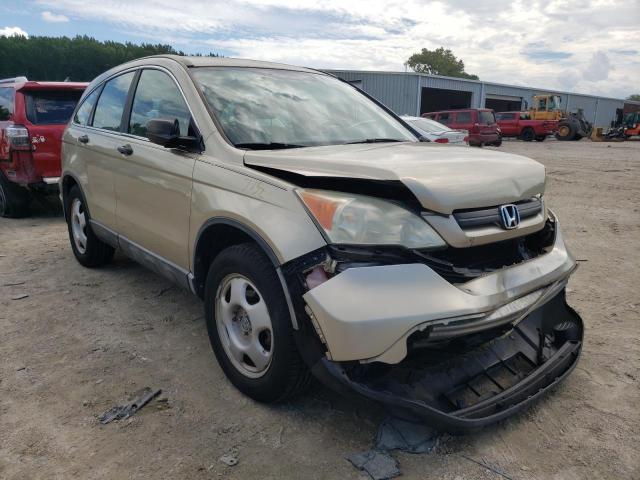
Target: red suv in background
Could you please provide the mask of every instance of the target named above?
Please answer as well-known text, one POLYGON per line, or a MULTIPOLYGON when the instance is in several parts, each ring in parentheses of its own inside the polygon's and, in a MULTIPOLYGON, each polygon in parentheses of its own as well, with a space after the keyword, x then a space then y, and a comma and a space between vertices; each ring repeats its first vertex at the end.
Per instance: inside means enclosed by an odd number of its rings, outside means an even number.
POLYGON ((43 82, 29 81, 23 77, 0 80, 0 216, 11 217, 27 216, 33 193, 56 193, 61 170, 61 139, 64 129, 88 83, 54 82, 43 82))
POLYGON ((499 146, 503 143, 500 129, 497 123, 493 110, 489 109, 463 109, 459 110, 454 110, 422 113, 422 117, 430 118, 455 130, 468 130, 468 141, 469 145, 476 146, 488 145, 499 146))

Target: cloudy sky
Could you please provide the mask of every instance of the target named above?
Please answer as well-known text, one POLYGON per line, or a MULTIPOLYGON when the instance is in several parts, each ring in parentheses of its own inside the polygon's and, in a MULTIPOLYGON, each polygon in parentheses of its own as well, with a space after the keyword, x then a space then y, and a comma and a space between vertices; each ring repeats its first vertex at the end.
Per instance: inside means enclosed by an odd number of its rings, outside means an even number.
POLYGON ((102 40, 166 43, 189 53, 215 52, 227 56, 277 61, 319 68, 335 68, 403 71, 406 58, 422 48, 447 47, 464 60, 467 72, 478 74, 482 80, 619 97, 640 92, 640 0, 550 0, 544 1, 476 0, 427 1, 423 0, 222 0, 14 0, 0 3, 0 34, 48 35, 52 36, 86 34, 102 40))

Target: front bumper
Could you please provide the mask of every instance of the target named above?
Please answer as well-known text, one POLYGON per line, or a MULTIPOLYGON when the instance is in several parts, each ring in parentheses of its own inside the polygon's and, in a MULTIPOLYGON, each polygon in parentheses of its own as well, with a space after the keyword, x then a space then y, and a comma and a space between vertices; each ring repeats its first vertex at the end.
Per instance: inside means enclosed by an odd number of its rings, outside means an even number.
POLYGON ((407 339, 420 331, 438 341, 493 328, 502 324, 517 323, 529 313, 543 305, 564 288, 569 276, 576 267, 576 262, 566 248, 559 227, 550 252, 514 266, 502 269, 459 285, 454 285, 445 280, 426 265, 419 263, 365 267, 348 269, 305 293, 303 299, 308 306, 318 333, 325 343, 329 359, 335 361, 383 362, 393 364, 401 361, 407 356, 407 339))
POLYGON ((380 369, 380 364, 367 365, 336 363, 323 358, 312 367, 314 374, 326 384, 337 390, 347 393, 355 392, 379 403, 402 415, 424 420, 436 429, 453 433, 469 432, 502 420, 520 411, 554 387, 571 372, 577 363, 582 347, 583 325, 579 316, 567 305, 563 290, 540 308, 530 314, 516 326, 493 340, 470 337, 449 344, 446 348, 416 352, 400 364, 380 369))

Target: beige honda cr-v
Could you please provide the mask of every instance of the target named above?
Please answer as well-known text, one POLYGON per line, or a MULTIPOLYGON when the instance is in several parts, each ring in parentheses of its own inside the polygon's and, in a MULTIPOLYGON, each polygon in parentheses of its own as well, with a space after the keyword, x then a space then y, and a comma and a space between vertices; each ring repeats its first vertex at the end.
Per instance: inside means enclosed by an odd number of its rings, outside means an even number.
POLYGON ((565 246, 556 217, 544 205, 544 166, 522 156, 429 143, 393 112, 353 86, 318 70, 245 60, 157 56, 126 63, 97 77, 85 92, 64 135, 61 192, 73 252, 82 266, 97 267, 109 263, 116 248, 203 299, 210 341, 219 363, 232 384, 258 401, 282 401, 306 386, 312 373, 333 388, 358 393, 383 404, 422 417, 438 428, 449 430, 477 428, 510 415, 555 385, 574 368, 581 350, 583 326, 579 316, 565 303, 565 284, 577 265, 565 246))

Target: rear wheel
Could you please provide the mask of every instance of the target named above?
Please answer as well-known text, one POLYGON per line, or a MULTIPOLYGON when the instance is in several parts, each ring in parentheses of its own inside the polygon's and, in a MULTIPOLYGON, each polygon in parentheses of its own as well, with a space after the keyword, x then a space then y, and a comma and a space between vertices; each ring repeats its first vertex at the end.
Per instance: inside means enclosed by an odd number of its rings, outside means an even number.
POLYGON ((272 263, 255 244, 242 244, 227 248, 219 254, 210 266, 205 289, 205 311, 208 333, 213 350, 223 371, 236 388, 256 400, 264 402, 275 402, 284 400, 296 394, 308 384, 310 375, 299 354, 294 341, 290 315, 281 285, 272 263))
POLYGON ((25 188, 19 186, 9 181, 1 171, 0 174, 0 216, 11 218, 21 218, 29 215, 31 198, 30 192, 25 188))
POLYGON ((71 245, 74 255, 80 264, 86 267, 93 268, 102 266, 109 263, 112 259, 115 251, 113 247, 107 244, 98 238, 93 231, 89 222, 89 217, 84 198, 81 193, 78 187, 74 185, 71 189, 65 199, 65 210, 69 236, 71 245))
POLYGON ((530 142, 534 140, 535 138, 535 133, 533 129, 531 128, 526 128, 522 131, 521 136, 522 141, 530 142))

